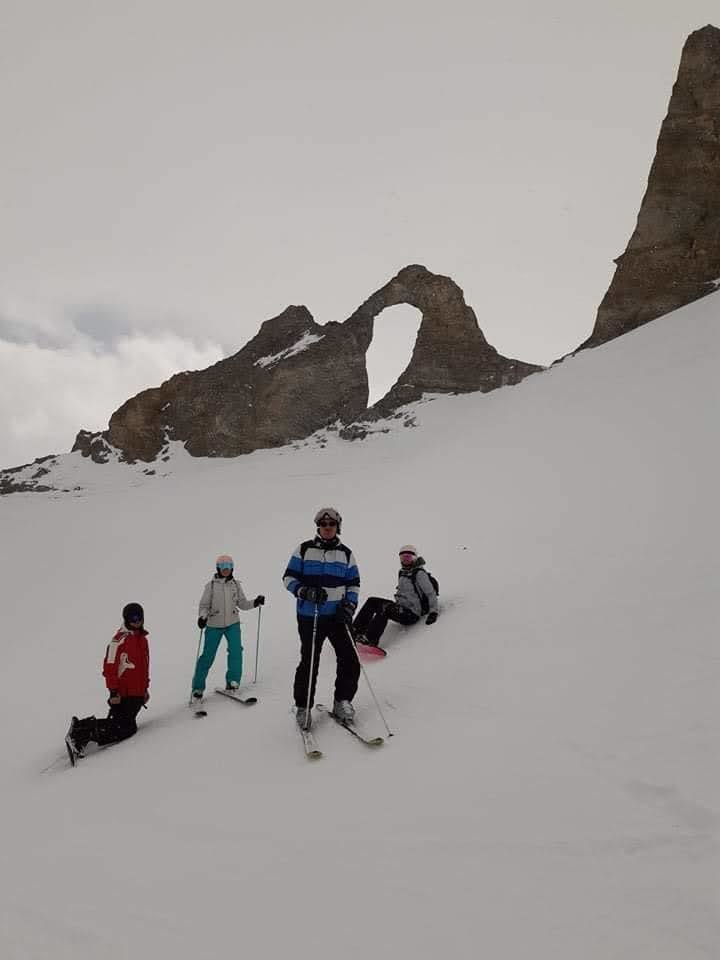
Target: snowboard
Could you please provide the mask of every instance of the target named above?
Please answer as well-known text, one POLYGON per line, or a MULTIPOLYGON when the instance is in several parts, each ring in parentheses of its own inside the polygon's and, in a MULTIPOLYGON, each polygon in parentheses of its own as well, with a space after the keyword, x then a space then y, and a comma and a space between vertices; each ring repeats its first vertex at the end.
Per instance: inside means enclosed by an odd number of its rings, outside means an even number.
POLYGON ((65 744, 70 762, 73 767, 76 765, 78 759, 82 757, 82 754, 78 751, 72 738, 73 731, 78 718, 73 717, 69 728, 65 737, 65 744))
POLYGON ((356 649, 361 660, 365 662, 371 662, 385 658, 387 655, 387 651, 380 647, 361 643, 357 643, 356 649))

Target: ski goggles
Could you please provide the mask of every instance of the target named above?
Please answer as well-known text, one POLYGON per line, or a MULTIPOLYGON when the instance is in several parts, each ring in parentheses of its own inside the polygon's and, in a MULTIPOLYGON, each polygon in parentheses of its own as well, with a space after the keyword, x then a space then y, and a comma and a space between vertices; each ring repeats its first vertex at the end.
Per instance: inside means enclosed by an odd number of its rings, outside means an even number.
POLYGON ((332 519, 327 518, 323 518, 318 522, 318 527, 323 528, 333 528, 337 527, 337 521, 332 519))
POLYGON ((408 559, 415 558, 416 555, 413 553, 408 551, 404 551, 399 554, 400 558, 403 559, 408 559))
POLYGON ((228 562, 221 562, 217 564, 217 567, 222 570, 232 570, 233 568, 233 564, 228 562))

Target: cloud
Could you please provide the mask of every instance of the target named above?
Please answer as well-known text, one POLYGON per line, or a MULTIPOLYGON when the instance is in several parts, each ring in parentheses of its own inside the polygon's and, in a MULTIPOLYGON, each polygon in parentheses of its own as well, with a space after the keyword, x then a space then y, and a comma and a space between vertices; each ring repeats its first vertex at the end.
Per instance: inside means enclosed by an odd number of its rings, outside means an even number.
POLYGON ((21 344, 34 344, 47 348, 59 348, 75 340, 76 333, 64 317, 47 310, 41 305, 28 302, 17 302, 9 301, 0 305, 0 341, 21 344))
POLYGON ((218 343, 193 341, 170 331, 139 332, 133 329, 132 321, 121 313, 110 309, 89 308, 83 311, 73 310, 56 317, 35 311, 30 319, 21 320, 16 310, 0 310, 0 467, 14 466, 47 454, 69 451, 78 429, 104 430, 112 412, 127 399, 145 388, 156 385, 178 371, 204 368, 221 359, 225 352, 218 343))
POLYGON ((65 314, 74 329, 82 336, 89 337, 99 348, 111 348, 123 337, 130 336, 134 330, 127 315, 116 309, 101 305, 94 306, 85 305, 68 309, 65 314))

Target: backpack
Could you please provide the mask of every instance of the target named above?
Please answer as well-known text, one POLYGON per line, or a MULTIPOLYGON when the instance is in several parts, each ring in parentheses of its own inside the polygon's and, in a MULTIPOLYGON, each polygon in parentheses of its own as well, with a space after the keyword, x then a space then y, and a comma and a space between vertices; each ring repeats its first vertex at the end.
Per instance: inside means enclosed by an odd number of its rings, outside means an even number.
MULTIPOLYGON (((416 584, 417 573, 424 567, 420 567, 413 571, 410 578, 414 589, 420 601, 422 615, 426 615, 429 611, 429 602, 427 596, 419 590, 416 584)), ((439 585, 438 581, 429 571, 425 570, 436 595, 439 596, 439 585)))

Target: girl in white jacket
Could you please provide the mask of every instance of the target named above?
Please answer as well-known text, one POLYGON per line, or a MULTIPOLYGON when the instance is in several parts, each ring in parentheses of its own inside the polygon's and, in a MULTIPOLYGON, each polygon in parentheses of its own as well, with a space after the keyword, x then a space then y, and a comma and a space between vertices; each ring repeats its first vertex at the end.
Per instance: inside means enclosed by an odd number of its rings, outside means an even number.
POLYGON ((197 661, 192 683, 193 699, 202 700, 208 672, 213 663, 222 637, 226 636, 228 652, 227 657, 226 689, 233 690, 239 687, 242 674, 243 651, 238 610, 250 610, 265 603, 265 596, 259 595, 252 601, 247 599, 239 582, 233 578, 234 563, 231 556, 222 555, 217 558, 215 576, 205 586, 199 605, 198 628, 205 631, 202 652, 197 661))

